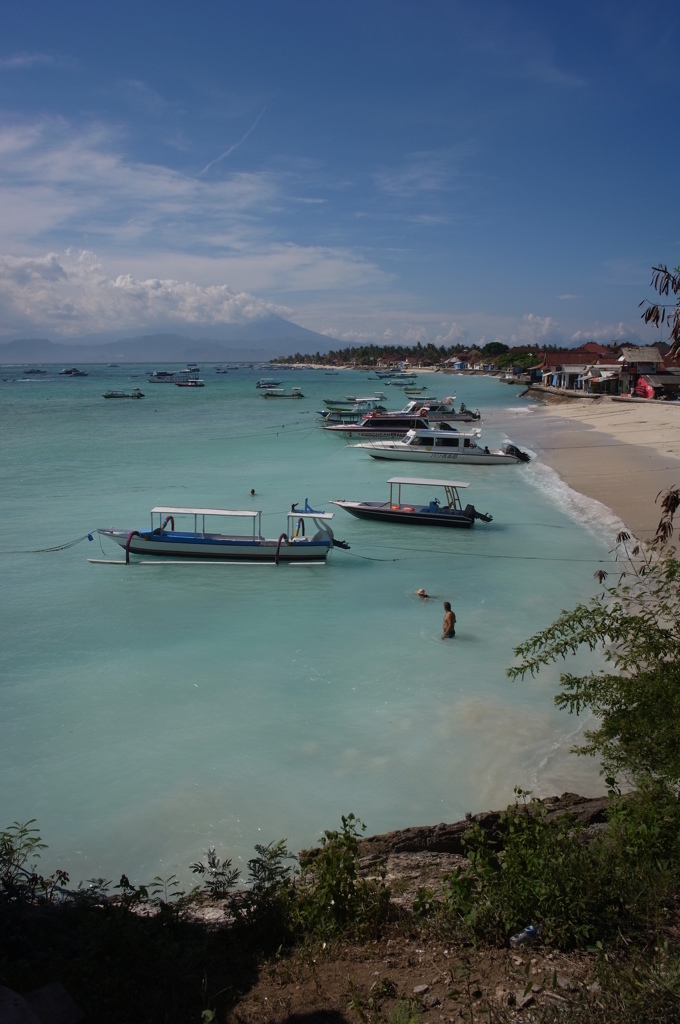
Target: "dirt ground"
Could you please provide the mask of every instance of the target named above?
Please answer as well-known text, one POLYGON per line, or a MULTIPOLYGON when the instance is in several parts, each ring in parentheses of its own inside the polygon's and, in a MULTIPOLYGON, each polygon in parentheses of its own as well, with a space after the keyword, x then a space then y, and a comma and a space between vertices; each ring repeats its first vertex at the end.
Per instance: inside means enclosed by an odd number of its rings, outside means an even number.
POLYGON ((258 981, 232 1013, 231 1020, 240 1024, 343 1024, 382 1022, 407 1024, 411 1021, 434 1022, 489 1021, 489 1011, 504 1009, 507 1020, 530 1020, 534 1011, 551 1004, 564 1006, 573 1000, 597 999, 598 987, 592 975, 593 958, 586 954, 561 954, 523 946, 520 950, 457 948, 441 942, 424 942, 396 933, 368 945, 328 947, 284 957, 262 967, 258 981))

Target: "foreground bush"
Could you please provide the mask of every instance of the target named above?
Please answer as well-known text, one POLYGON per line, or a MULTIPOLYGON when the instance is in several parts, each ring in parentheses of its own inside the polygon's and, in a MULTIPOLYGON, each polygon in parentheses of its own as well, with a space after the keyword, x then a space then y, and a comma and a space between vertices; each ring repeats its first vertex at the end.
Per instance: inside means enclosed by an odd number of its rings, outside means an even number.
POLYGON ((575 824, 567 814, 549 821, 542 803, 526 801, 527 794, 502 816, 498 834, 490 837, 478 826, 472 828, 465 842, 470 866, 457 870, 446 879, 442 916, 488 941, 505 943, 509 937, 531 923, 540 927, 543 941, 558 948, 585 947, 624 934, 629 942, 643 942, 663 930, 680 890, 680 805, 675 791, 660 782, 647 781, 639 792, 629 796, 612 795, 606 831, 586 839, 582 825, 575 824))

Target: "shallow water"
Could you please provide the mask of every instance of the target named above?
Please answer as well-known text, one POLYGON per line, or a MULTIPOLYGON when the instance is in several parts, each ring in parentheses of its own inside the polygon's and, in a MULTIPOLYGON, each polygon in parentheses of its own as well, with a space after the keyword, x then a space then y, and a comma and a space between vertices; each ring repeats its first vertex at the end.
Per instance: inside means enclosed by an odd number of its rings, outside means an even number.
MULTIPOLYGON (((42 862, 69 870, 73 879, 126 874, 139 881, 186 869, 212 843, 237 862, 249 859, 254 843, 287 837, 292 850, 310 844, 352 810, 373 832, 447 820, 510 801, 515 783, 542 795, 566 789, 600 792, 597 764, 567 754, 585 723, 554 709, 558 666, 520 684, 506 680, 513 646, 593 591, 592 573, 607 556, 619 524, 600 506, 568 491, 546 466, 468 467, 452 475, 470 481, 469 500, 495 519, 470 531, 417 530, 356 520, 336 509, 335 535, 350 542, 351 551, 334 550, 326 566, 91 565, 87 557, 120 559, 120 549, 96 538, 58 552, 29 553, 77 539, 99 527, 145 528, 155 504, 262 509, 266 535, 278 536, 294 501, 333 511, 329 498, 383 499, 388 476, 413 473, 406 464, 376 462, 316 428, 314 415, 325 395, 368 394, 381 384, 356 371, 328 377, 319 371, 283 372, 284 384, 303 386, 304 401, 263 401, 253 385, 268 370, 242 370, 219 376, 204 366, 204 390, 146 383, 144 367, 90 367, 88 378, 39 377, 0 383, 3 641, 0 692, 0 826, 34 817, 49 848, 42 862), (451 600, 458 619, 455 641, 440 641, 443 599, 451 600), (142 402, 103 401, 102 391, 139 385, 147 396, 142 402), (434 596, 427 603, 413 594, 419 586, 434 596)), ((457 396, 485 415, 484 443, 496 443, 511 424, 513 441, 521 442, 522 415, 533 415, 516 391, 490 378, 422 376, 432 392, 457 396)), ((401 390, 385 388, 391 408, 405 403, 401 390)), ((414 474, 434 479, 446 474, 436 464, 414 474)))

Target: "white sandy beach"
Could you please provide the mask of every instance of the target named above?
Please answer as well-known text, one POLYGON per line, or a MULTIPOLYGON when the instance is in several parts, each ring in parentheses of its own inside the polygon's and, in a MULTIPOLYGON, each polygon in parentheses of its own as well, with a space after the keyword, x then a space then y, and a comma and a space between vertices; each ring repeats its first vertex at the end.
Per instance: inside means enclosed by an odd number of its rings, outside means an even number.
POLYGON ((648 541, 653 538, 661 512, 656 497, 669 486, 680 485, 680 404, 660 402, 621 402, 604 397, 599 399, 567 398, 547 401, 522 423, 524 441, 574 489, 601 502, 612 510, 638 539, 648 541))

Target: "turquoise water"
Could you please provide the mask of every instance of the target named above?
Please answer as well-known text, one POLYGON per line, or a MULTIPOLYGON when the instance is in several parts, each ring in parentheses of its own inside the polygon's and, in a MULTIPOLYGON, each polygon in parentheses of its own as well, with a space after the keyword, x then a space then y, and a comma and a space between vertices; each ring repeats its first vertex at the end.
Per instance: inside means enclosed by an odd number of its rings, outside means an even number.
MULTIPOLYGON (((469 499, 495 519, 470 531, 420 530, 362 522, 336 509, 335 535, 350 542, 351 551, 334 550, 325 566, 92 565, 87 558, 120 558, 120 549, 94 538, 58 552, 36 552, 80 538, 99 527, 144 528, 156 503, 262 509, 265 533, 277 537, 294 501, 333 511, 329 498, 384 499, 388 476, 414 474, 409 464, 376 462, 316 428, 314 416, 324 396, 369 393, 381 384, 356 371, 329 377, 319 371, 283 372, 284 384, 303 386, 304 401, 263 401, 253 384, 270 370, 242 370, 219 376, 204 366, 205 389, 146 384, 143 367, 89 367, 88 378, 39 377, 0 383, 3 638, 0 692, 0 826, 34 817, 48 846, 44 867, 64 866, 74 880, 125 873, 139 881, 186 869, 211 844, 238 863, 251 857, 254 843, 286 837, 294 850, 310 844, 351 810, 374 832, 447 820, 510 801, 515 783, 542 795, 566 789, 600 792, 597 764, 567 754, 584 723, 554 709, 558 668, 519 684, 505 678, 514 645, 593 592, 592 574, 612 545, 618 523, 601 507, 568 491, 545 466, 471 467, 454 475, 470 481, 469 499), (443 599, 450 599, 459 620, 454 642, 440 641, 443 599), (138 386, 147 394, 143 402, 103 401, 102 391, 138 386), (420 586, 435 596, 425 603, 413 593, 420 586)), ((537 416, 513 389, 492 378, 422 376, 434 394, 452 394, 484 413, 484 443, 530 438, 537 416)), ((401 390, 386 388, 391 408, 404 404, 401 390)), ((417 468, 418 476, 447 476, 437 465, 417 468)), ((6 367, 0 376, 22 376, 6 367)))

